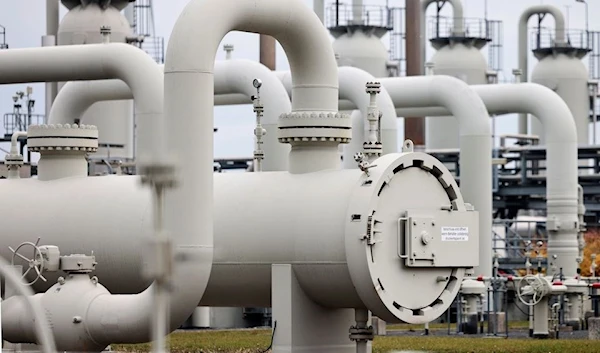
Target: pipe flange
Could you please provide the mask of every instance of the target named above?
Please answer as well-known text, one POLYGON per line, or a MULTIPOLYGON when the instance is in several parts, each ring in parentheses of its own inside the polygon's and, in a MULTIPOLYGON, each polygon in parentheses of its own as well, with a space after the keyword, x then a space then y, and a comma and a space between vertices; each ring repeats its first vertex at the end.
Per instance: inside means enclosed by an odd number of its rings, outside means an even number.
POLYGON ((373 155, 379 156, 383 154, 383 147, 381 143, 379 142, 367 142, 363 143, 363 153, 370 156, 373 155))
POLYGON ((379 94, 381 91, 381 83, 379 82, 367 82, 366 85, 366 93, 371 94, 379 94))
POLYGON ((5 157, 5 165, 10 168, 12 166, 18 165, 19 166, 23 165, 24 159, 22 155, 20 154, 7 154, 5 157))
POLYGON ((282 114, 279 119, 278 134, 279 141, 285 143, 322 142, 348 143, 351 138, 351 130, 352 122, 350 116, 346 114, 334 112, 292 112, 282 114))
POLYGON ((28 129, 28 134, 27 143, 29 151, 35 152, 54 151, 78 151, 86 153, 92 153, 97 151, 98 147, 98 132, 97 127, 93 125, 61 124, 43 124, 41 125, 30 125, 28 129))

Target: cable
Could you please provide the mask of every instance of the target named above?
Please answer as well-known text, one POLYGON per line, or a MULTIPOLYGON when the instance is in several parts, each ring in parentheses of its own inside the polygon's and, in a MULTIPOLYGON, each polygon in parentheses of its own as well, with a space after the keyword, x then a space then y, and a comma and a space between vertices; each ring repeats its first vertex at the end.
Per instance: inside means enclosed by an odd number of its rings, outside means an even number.
POLYGON ((273 323, 273 328, 270 345, 263 351, 259 352, 261 353, 265 353, 272 349, 274 338, 275 333, 277 325, 277 322, 276 319, 273 323))
POLYGON ((523 314, 527 316, 529 318, 531 315, 530 314, 525 312, 515 303, 515 307, 523 314))

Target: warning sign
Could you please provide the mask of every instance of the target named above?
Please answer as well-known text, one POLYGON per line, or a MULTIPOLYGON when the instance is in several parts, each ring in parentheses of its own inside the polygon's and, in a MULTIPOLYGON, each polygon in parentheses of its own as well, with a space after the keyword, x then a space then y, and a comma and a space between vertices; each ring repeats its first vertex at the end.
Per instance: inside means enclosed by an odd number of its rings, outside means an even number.
POLYGON ((441 237, 442 241, 469 241, 469 231, 468 227, 441 227, 441 237))

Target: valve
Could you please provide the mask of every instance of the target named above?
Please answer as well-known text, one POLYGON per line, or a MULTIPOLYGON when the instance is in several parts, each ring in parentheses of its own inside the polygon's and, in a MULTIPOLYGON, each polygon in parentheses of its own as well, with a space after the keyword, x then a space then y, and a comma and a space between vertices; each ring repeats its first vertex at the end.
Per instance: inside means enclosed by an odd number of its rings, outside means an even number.
POLYGON ((534 306, 542 300, 544 296, 548 295, 550 291, 549 285, 545 279, 539 276, 535 275, 527 275, 520 279, 516 287, 517 292, 517 296, 521 302, 527 306, 534 306), (533 298, 530 300, 526 300, 527 295, 533 298))
POLYGON ((367 120, 369 124, 369 134, 367 140, 363 144, 363 148, 364 154, 371 158, 375 158, 381 156, 382 152, 381 135, 381 130, 380 126, 382 116, 382 112, 377 107, 376 97, 381 91, 381 82, 366 82, 366 93, 370 95, 370 100, 367 113, 367 120))
POLYGON ((260 89, 262 85, 262 81, 259 79, 253 79, 253 85, 256 90, 256 95, 251 97, 253 104, 253 110, 256 115, 256 126, 254 132, 256 138, 254 154, 254 164, 255 162, 254 171, 258 172, 262 171, 262 162, 264 159, 264 151, 262 148, 263 142, 262 137, 266 135, 266 130, 262 127, 261 123, 261 119, 264 113, 264 107, 260 100, 260 89))
POLYGON ((57 246, 39 246, 40 238, 38 237, 35 243, 31 242, 24 242, 20 244, 14 249, 9 246, 9 250, 12 252, 11 267, 16 265, 15 259, 19 258, 27 263, 26 269, 22 276, 22 280, 26 278, 30 271, 35 271, 36 277, 32 280, 23 284, 32 285, 40 279, 45 282, 48 280, 43 276, 43 271, 51 272, 55 272, 59 270, 60 256, 60 252, 57 246), (18 252, 25 247, 31 247, 33 250, 33 257, 29 258, 18 252))
POLYGON ((368 170, 371 168, 376 167, 376 165, 371 165, 364 153, 359 152, 354 155, 354 159, 358 164, 358 168, 362 171, 368 176, 369 176, 369 174, 368 170))

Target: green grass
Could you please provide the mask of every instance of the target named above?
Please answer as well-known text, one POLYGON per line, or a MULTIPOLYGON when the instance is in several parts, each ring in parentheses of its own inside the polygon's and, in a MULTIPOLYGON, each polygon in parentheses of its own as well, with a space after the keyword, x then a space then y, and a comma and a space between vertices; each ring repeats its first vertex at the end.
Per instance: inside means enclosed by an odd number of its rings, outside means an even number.
MULTIPOLYGON (((416 350, 437 353, 565 353, 581 353, 600 352, 600 341, 576 340, 543 340, 521 339, 496 339, 453 337, 377 337, 373 344, 373 353, 385 353, 403 350, 416 350)), ((261 352, 270 344, 270 330, 237 330, 231 331, 177 332, 170 335, 170 343, 171 353, 256 353, 261 352)), ((113 351, 128 352, 150 352, 150 344, 142 344, 140 345, 116 345, 112 347, 113 351)))
MULTIPOLYGON (((387 330, 396 330, 405 331, 407 330, 420 331, 424 330, 424 325, 406 324, 387 324, 387 330)), ((523 329, 529 327, 528 321, 509 321, 508 324, 509 328, 514 329, 523 329)), ((430 330, 443 329, 448 329, 448 323, 431 323, 429 326, 430 330)), ((454 323, 450 325, 450 327, 452 332, 454 332, 456 328, 456 324, 454 323)), ((484 324, 484 328, 487 328, 487 320, 484 324)))

